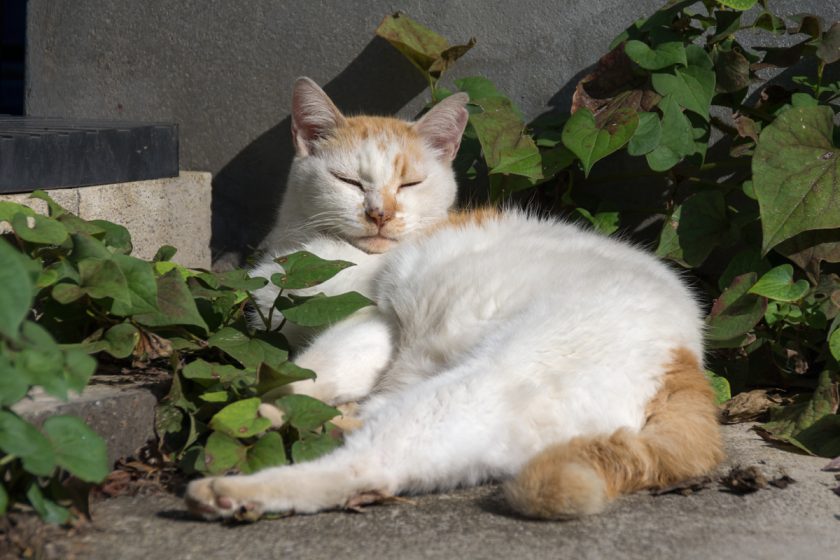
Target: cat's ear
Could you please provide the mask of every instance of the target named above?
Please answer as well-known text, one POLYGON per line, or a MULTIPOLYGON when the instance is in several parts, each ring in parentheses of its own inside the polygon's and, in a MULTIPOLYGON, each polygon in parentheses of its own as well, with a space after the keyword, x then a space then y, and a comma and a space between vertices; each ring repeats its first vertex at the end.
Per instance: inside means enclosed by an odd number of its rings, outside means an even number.
POLYGON ((295 81, 293 90, 292 101, 291 127, 296 156, 306 156, 311 154, 313 142, 330 134, 331 131, 345 123, 345 118, 323 90, 312 80, 303 76, 295 81))
POLYGON ((419 134, 424 137, 431 146, 440 153, 441 158, 447 161, 453 160, 457 154, 461 140, 469 115, 465 106, 469 99, 466 93, 461 92, 452 95, 437 104, 413 125, 419 134))

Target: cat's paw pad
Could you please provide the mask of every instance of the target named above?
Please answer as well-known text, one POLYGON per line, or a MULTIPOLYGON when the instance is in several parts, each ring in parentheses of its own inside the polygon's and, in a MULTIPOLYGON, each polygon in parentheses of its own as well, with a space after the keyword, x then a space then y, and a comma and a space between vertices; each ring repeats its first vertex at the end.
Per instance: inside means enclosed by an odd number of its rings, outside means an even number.
POLYGON ((216 477, 210 477, 193 481, 188 485, 185 496, 186 506, 192 514, 208 520, 225 519, 232 518, 245 521, 252 521, 257 519, 263 514, 262 503, 243 492, 237 490, 237 485, 232 478, 216 477))

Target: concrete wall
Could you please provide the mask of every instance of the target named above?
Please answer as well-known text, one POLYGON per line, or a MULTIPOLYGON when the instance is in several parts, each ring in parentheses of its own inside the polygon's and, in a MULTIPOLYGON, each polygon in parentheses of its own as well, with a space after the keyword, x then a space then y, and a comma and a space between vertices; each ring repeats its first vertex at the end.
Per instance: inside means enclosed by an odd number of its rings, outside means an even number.
MULTIPOLYGON (((182 168, 213 172, 213 246, 216 257, 237 257, 257 243, 271 223, 292 154, 288 113, 291 83, 296 76, 307 75, 319 82, 344 110, 413 116, 427 99, 425 85, 411 65, 372 32, 384 15, 400 10, 457 43, 476 36, 479 44, 458 63, 448 79, 479 74, 489 77, 532 118, 550 107, 567 108, 576 81, 606 48, 613 37, 636 18, 646 15, 661 5, 662 0, 426 0, 307 0, 234 2, 223 0, 29 0, 28 33, 27 113, 32 115, 176 121, 180 125, 182 168)), ((838 5, 822 0, 777 0, 771 3, 780 14, 813 10, 837 16, 838 5)))

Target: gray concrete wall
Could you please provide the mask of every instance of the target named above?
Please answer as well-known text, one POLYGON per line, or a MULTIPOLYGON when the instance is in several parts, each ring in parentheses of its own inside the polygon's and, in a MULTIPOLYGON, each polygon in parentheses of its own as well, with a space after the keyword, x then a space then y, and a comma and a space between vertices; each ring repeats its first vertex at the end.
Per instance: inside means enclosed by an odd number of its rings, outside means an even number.
MULTIPOLYGON (((292 155, 288 113, 292 80, 306 74, 321 84, 343 110, 413 116, 428 98, 424 83, 411 65, 372 32, 384 15, 400 10, 457 43, 476 36, 479 44, 458 63, 447 79, 479 74, 489 77, 532 118, 550 107, 566 108, 576 81, 624 27, 660 6, 663 0, 426 0, 307 0, 234 2, 222 0, 29 0, 28 20, 27 113, 32 115, 176 121, 181 128, 181 168, 213 172, 213 246, 216 257, 238 256, 257 243, 271 224, 292 155)), ((836 4, 822 0, 777 0, 771 3, 780 14, 812 10, 838 13, 836 4)))

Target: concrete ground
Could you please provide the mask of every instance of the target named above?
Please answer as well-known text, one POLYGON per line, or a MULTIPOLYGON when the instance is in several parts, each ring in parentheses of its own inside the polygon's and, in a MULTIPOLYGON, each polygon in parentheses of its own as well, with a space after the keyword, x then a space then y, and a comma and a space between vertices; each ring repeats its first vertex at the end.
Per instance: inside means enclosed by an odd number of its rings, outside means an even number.
POLYGON ((746 425, 724 426, 729 458, 722 471, 733 465, 757 466, 771 479, 783 471, 797 481, 783 489, 771 487, 743 496, 726 492, 716 483, 692 495, 669 494, 657 496, 643 493, 620 499, 606 514, 568 522, 538 522, 516 518, 505 505, 496 485, 416 498, 414 504, 404 503, 369 507, 364 513, 334 512, 229 526, 189 519, 179 498, 168 495, 122 497, 99 502, 93 507, 94 527, 66 540, 66 558, 124 560, 157 558, 188 559, 351 559, 492 558, 521 559, 560 558, 604 559, 783 558, 813 559, 835 557, 840 547, 840 497, 830 490, 838 484, 833 473, 821 471, 827 460, 794 454, 769 446, 746 425))

